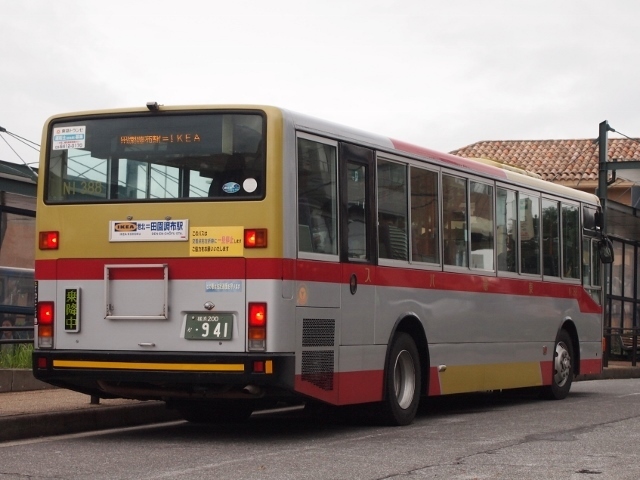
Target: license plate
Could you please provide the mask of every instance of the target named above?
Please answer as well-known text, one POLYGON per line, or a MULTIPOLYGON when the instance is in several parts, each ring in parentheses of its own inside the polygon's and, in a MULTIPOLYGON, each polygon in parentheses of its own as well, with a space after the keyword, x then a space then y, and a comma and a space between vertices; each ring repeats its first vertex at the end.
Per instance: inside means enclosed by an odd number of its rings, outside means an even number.
POLYGON ((228 313, 224 314, 188 314, 185 329, 184 339, 205 340, 229 340, 232 338, 233 314, 228 313))

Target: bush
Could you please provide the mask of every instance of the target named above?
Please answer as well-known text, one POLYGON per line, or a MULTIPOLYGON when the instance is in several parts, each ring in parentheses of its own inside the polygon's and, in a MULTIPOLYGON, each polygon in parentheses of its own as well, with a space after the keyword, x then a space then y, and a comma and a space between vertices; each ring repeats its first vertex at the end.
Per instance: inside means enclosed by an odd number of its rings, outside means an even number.
POLYGON ((30 369, 32 366, 32 360, 33 344, 14 344, 12 345, 2 345, 2 349, 0 352, 0 368, 26 368, 30 369))

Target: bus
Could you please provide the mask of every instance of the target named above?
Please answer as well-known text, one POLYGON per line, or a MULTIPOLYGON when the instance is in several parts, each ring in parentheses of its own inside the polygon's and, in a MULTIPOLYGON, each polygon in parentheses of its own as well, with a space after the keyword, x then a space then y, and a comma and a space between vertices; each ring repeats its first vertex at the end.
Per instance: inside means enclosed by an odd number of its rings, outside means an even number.
POLYGON ((36 379, 101 398, 160 399, 192 423, 247 419, 255 409, 290 403, 369 406, 384 424, 403 425, 413 422, 421 397, 531 387, 550 398, 566 398, 575 375, 602 371, 601 250, 606 253, 598 197, 543 181, 534 175, 487 161, 462 158, 335 124, 276 107, 255 105, 167 106, 152 102, 137 108, 71 113, 51 117, 44 126, 37 200, 36 319, 33 370, 36 379))

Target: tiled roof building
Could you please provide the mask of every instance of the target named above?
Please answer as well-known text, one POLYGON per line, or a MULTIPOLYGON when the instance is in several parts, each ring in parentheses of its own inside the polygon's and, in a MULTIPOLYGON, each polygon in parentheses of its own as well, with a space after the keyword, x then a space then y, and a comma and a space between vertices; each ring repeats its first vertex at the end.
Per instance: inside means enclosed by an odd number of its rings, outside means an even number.
MULTIPOLYGON (((451 152, 452 154, 468 158, 483 158, 518 167, 540 175, 543 179, 594 194, 598 186, 599 154, 598 139, 583 139, 581 140, 538 140, 516 141, 481 141, 451 152)), ((640 240, 640 185, 628 179, 639 179, 640 172, 633 170, 619 170, 615 181, 608 186, 607 231, 612 234, 635 241, 640 240)), ((608 138, 608 161, 640 161, 640 139, 614 139, 608 138)))
MULTIPOLYGON (((486 141, 478 142, 451 152, 456 155, 469 158, 485 158, 521 168, 539 174, 543 179, 581 190, 595 192, 598 183, 599 151, 597 139, 583 139, 581 140, 538 140, 516 141, 486 141)), ((608 157, 610 161, 640 160, 640 140, 624 139, 608 139, 608 157)), ((620 203, 630 205, 632 183, 619 178, 615 184, 609 187, 609 198, 620 203)), ((619 172, 618 177, 623 177, 624 173, 619 172)))

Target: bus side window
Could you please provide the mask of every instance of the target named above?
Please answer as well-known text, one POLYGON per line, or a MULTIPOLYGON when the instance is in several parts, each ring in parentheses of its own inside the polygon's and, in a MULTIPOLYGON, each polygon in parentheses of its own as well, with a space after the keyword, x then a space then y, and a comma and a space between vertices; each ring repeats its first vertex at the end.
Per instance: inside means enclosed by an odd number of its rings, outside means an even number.
POLYGON ((562 234, 563 256, 562 254, 563 263, 562 276, 565 278, 571 278, 576 279, 580 278, 580 243, 579 210, 578 206, 562 203, 562 234))
POLYGON ((444 249, 443 258, 445 265, 462 266, 464 267, 468 266, 468 241, 467 236, 468 232, 467 219, 467 180, 449 175, 443 174, 442 178, 443 200, 443 229, 444 249))
POLYGON ((412 246, 412 261, 439 263, 439 215, 438 192, 438 176, 437 172, 411 167, 410 171, 411 183, 411 224, 412 246))
POLYGON ((546 199, 542 199, 542 243, 543 275, 550 276, 559 277, 559 270, 560 259, 559 244, 560 240, 559 233, 559 202, 546 199))
POLYGON ((470 186, 470 219, 471 267, 486 270, 494 270, 494 226, 493 187, 487 184, 471 181, 470 186))
POLYGON ((518 211, 517 206, 517 195, 515 191, 502 188, 497 188, 496 213, 497 248, 498 270, 505 272, 516 272, 517 256, 517 248, 518 244, 517 240, 518 224, 517 215, 518 211))
POLYGON ((519 198, 520 247, 521 255, 521 259, 520 272, 528 274, 540 274, 539 228, 540 214, 540 198, 536 196, 520 193, 519 198))
POLYGON ((407 209, 407 190, 406 167, 400 164, 380 160, 377 167, 378 181, 378 223, 379 257, 384 258, 408 261, 407 209))
POLYGON ((327 145, 304 138, 298 138, 298 231, 299 235, 298 248, 301 252, 337 254, 337 207, 336 146, 327 145))
POLYGON ((367 240, 370 229, 368 222, 367 210, 366 206, 368 193, 367 190, 368 166, 355 162, 347 161, 347 201, 348 205, 347 212, 347 254, 348 258, 357 259, 369 259, 370 256, 367 248, 369 244, 367 240))

